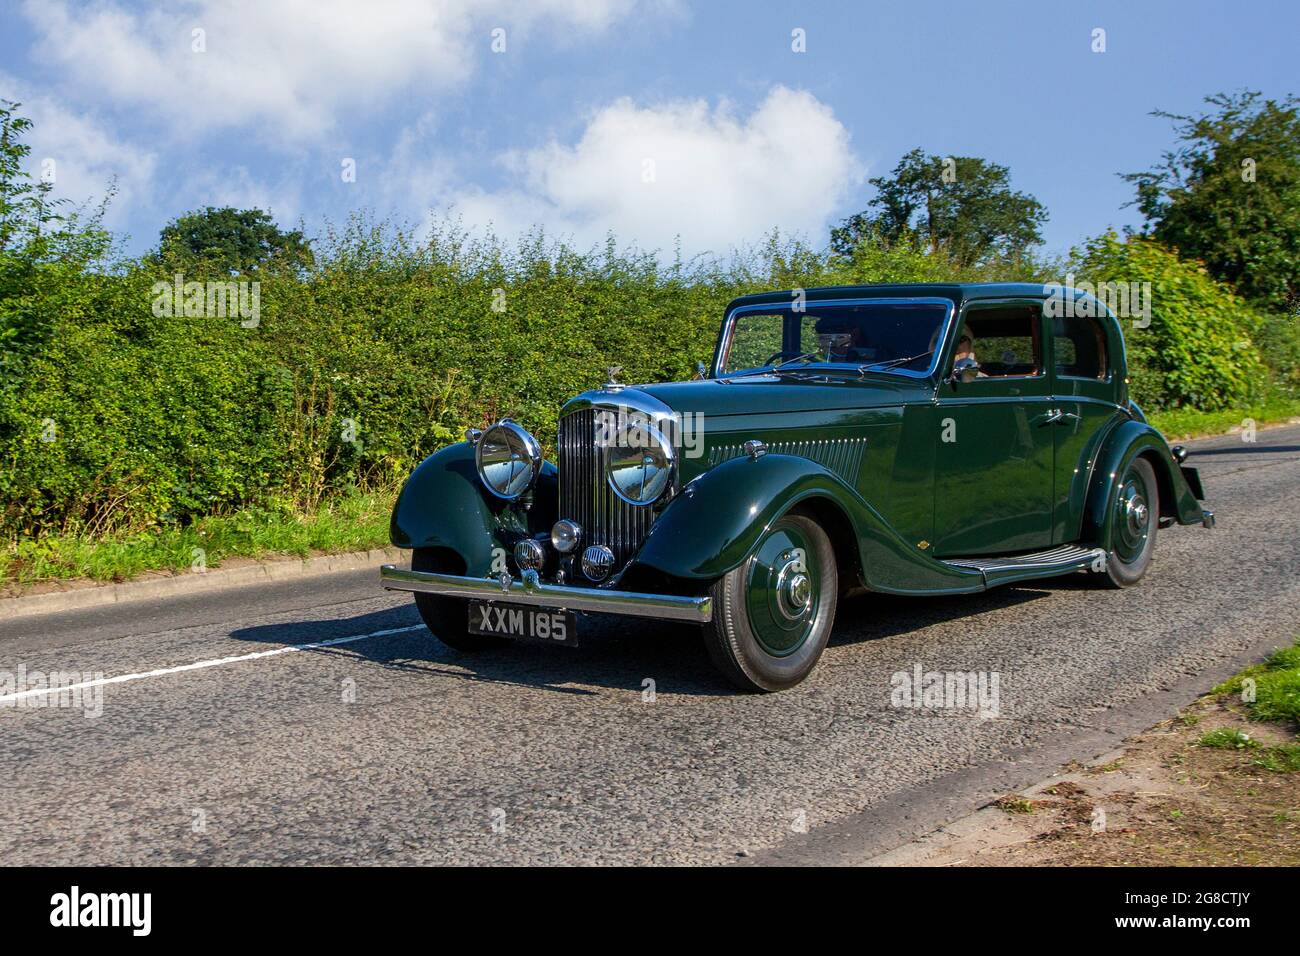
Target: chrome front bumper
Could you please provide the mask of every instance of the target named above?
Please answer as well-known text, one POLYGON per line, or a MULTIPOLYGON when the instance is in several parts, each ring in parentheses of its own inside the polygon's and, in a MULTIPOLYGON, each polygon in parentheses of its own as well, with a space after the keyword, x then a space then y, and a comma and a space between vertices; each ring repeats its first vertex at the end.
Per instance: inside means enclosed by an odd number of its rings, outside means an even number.
POLYGON ((522 581, 506 577, 504 581, 401 569, 393 565, 382 565, 380 571, 381 583, 384 589, 436 594, 448 597, 512 603, 698 623, 708 623, 712 617, 712 599, 708 596, 692 597, 621 591, 611 591, 542 583, 534 571, 525 572, 522 581))

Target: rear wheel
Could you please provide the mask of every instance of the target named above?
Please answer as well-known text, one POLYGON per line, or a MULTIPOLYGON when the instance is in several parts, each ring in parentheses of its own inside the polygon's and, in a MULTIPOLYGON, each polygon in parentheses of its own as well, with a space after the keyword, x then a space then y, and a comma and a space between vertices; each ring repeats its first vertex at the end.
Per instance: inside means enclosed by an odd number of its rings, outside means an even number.
POLYGON ((824 530, 811 518, 801 515, 785 515, 766 531, 754 556, 716 582, 711 589, 714 605, 713 619, 705 628, 705 643, 711 659, 720 672, 741 689, 755 691, 777 691, 797 685, 811 672, 824 650, 833 625, 838 587, 837 569, 833 547, 824 530))
POLYGON ((1139 457, 1129 464, 1123 475, 1111 522, 1111 548, 1102 577, 1108 587, 1123 588, 1135 585, 1143 578, 1152 560, 1158 529, 1160 509, 1159 490, 1154 468, 1147 459, 1139 457))
MULTIPOLYGON (((464 652, 480 651, 505 644, 504 639, 470 634, 468 628, 468 604, 466 600, 425 593, 414 592, 415 603, 423 621, 436 638, 451 648, 464 652)), ((450 554, 430 549, 416 549, 412 556, 412 571, 458 574, 463 571, 450 554)))

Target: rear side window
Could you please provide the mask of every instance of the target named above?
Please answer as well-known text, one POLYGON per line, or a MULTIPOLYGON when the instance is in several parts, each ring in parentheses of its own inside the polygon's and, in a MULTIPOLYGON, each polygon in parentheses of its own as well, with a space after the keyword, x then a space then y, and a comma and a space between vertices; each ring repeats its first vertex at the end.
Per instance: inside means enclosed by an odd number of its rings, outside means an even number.
POLYGON ((1094 379, 1105 379, 1107 375, 1107 360, 1104 329, 1095 318, 1080 316, 1065 316, 1054 319, 1055 368, 1058 376, 1094 379))

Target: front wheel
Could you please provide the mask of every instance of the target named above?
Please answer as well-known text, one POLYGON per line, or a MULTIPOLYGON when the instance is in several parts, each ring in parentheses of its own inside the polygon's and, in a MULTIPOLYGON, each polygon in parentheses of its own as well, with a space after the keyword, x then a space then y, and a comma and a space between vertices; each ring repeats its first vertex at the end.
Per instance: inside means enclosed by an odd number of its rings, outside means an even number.
POLYGON ((714 664, 738 688, 753 691, 777 691, 797 685, 810 673, 824 650, 833 625, 838 589, 837 567, 833 547, 824 530, 811 517, 788 514, 774 523, 765 533, 754 556, 713 584, 710 590, 714 605, 713 619, 705 628, 705 645, 714 664))
MULTIPOLYGON (((468 626, 468 604, 467 600, 414 591, 415 603, 423 621, 433 635, 444 644, 458 651, 469 652, 484 650, 504 644, 504 639, 470 634, 468 626)), ((458 574, 464 570, 454 565, 450 555, 428 549, 416 549, 412 556, 412 571, 458 574)))
POLYGON ((1139 457, 1129 464, 1123 476, 1111 521, 1111 551, 1101 575, 1104 584, 1113 588, 1126 588, 1137 584, 1145 575, 1152 559, 1158 530, 1160 509, 1159 490, 1154 468, 1147 459, 1139 457))

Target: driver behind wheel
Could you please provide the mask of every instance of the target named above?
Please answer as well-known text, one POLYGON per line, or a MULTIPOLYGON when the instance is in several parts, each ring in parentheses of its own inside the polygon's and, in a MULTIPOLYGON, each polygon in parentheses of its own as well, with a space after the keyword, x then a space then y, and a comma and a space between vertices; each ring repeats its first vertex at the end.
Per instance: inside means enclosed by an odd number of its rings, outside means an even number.
POLYGON ((833 362, 861 361, 869 357, 861 342, 861 330, 857 323, 846 322, 838 319, 824 317, 817 320, 814 327, 820 350, 826 354, 826 361, 833 362))
MULTIPOLYGON (((958 340, 953 358, 954 364, 966 358, 978 361, 974 348, 973 338, 968 332, 964 332, 958 340)), ((970 382, 980 378, 988 378, 988 374, 978 367, 969 369, 962 373, 961 380, 965 382, 970 382)))
POLYGON ((967 358, 976 359, 974 351, 973 340, 969 334, 964 334, 959 338, 954 356, 954 362, 967 358))

